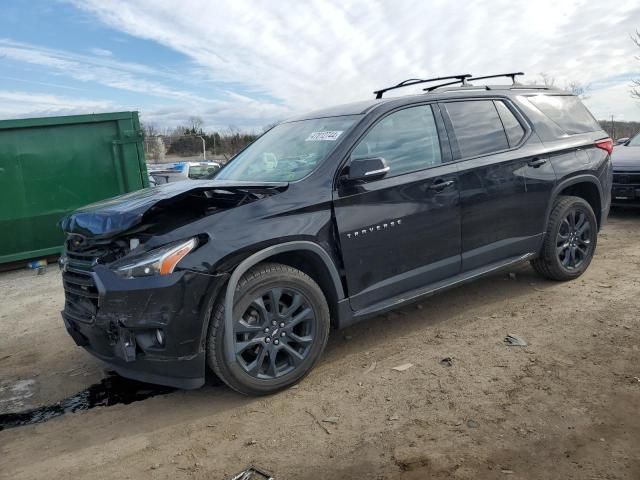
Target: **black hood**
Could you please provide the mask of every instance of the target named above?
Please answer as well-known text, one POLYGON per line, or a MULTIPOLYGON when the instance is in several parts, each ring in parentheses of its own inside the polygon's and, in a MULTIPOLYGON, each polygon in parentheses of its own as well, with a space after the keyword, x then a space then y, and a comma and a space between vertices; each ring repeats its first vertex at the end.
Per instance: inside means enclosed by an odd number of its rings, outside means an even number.
POLYGON ((238 181, 202 180, 200 181, 183 181, 165 184, 132 192, 91 204, 81 208, 63 218, 60 223, 62 230, 67 234, 78 234, 86 237, 99 238, 108 238, 128 230, 142 222, 145 215, 154 207, 169 204, 187 196, 196 195, 206 198, 223 195, 230 196, 237 194, 253 195, 262 196, 269 195, 285 190, 289 183, 281 182, 248 182, 238 181))
POLYGON ((611 156, 614 169, 625 171, 640 171, 640 146, 627 146, 621 145, 615 147, 611 156))

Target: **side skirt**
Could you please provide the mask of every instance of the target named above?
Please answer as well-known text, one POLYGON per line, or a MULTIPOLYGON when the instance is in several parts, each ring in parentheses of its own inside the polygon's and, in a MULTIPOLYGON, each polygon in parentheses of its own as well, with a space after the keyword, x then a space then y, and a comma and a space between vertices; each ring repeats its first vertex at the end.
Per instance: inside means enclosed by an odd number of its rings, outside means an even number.
MULTIPOLYGON (((425 286, 419 288, 394 297, 361 310, 354 312, 350 315, 346 315, 346 308, 339 309, 341 313, 338 328, 342 329, 354 324, 372 317, 431 296, 445 290, 459 286, 472 281, 480 277, 506 269, 518 264, 532 259, 536 257, 537 253, 531 252, 524 255, 512 257, 501 261, 466 272, 461 273, 453 277, 425 286)), ((339 303, 348 304, 348 298, 339 303)))

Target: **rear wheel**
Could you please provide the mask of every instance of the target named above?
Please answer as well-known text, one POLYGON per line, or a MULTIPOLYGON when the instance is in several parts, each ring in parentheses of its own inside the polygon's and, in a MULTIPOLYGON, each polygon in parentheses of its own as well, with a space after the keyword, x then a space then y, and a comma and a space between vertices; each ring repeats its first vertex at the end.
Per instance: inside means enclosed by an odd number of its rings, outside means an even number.
POLYGON ((302 379, 312 368, 319 359, 328 339, 330 321, 329 310, 321 289, 311 278, 299 270, 282 264, 264 263, 254 267, 242 276, 235 291, 233 317, 234 337, 234 356, 239 368, 231 369, 226 361, 224 339, 224 303, 221 299, 213 310, 208 337, 207 354, 209 366, 227 385, 243 394, 252 395, 262 395, 272 393, 292 385, 302 379))
POLYGON ((556 202, 550 216, 545 239, 540 257, 532 261, 533 267, 542 275, 550 279, 560 281, 570 280, 576 278, 586 271, 593 257, 597 242, 597 220, 591 206, 582 198, 570 196, 561 196, 556 202))

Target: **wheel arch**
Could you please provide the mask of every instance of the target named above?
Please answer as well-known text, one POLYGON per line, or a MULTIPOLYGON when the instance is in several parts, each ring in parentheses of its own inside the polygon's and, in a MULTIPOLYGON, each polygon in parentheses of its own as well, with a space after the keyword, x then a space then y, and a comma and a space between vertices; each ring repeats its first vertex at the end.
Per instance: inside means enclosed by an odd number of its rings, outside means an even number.
POLYGON ((264 261, 277 261, 298 268, 313 278, 319 285, 326 297, 332 316, 337 315, 337 304, 345 298, 344 288, 338 271, 330 255, 319 245, 310 241, 298 240, 270 246, 256 252, 246 258, 237 265, 229 278, 224 296, 224 329, 225 355, 231 369, 239 368, 233 352, 233 307, 235 290, 241 277, 252 267, 264 261))
POLYGON ((602 223, 602 201, 603 195, 602 188, 598 179, 592 175, 579 175, 561 181, 555 187, 551 196, 551 199, 547 208, 546 217, 545 230, 548 224, 549 218, 555 202, 560 195, 572 195, 583 199, 588 202, 594 211, 599 229, 602 223))

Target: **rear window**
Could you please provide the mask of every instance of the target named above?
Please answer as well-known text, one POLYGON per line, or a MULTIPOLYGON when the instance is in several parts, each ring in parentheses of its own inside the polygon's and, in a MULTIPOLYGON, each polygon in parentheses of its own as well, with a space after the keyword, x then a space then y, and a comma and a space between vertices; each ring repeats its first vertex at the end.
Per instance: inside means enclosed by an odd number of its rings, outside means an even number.
POLYGON ((462 159, 508 149, 509 145, 502 122, 493 101, 489 100, 484 101, 466 101, 446 103, 446 109, 451 121, 462 159))
POLYGON ((590 132, 600 130, 600 126, 594 118, 578 98, 574 96, 546 95, 536 95, 538 96, 527 97, 529 101, 568 134, 576 134, 590 132))

